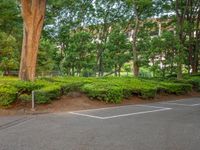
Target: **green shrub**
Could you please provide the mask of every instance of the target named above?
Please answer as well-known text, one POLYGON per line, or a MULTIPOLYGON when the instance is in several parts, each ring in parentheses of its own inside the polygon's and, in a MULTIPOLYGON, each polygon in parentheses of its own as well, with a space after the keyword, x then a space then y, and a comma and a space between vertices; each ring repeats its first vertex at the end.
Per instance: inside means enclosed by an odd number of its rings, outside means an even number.
POLYGON ((134 94, 138 94, 138 92, 132 92, 134 91, 128 88, 123 88, 123 98, 127 99, 133 95, 134 94))
POLYGON ((145 88, 147 89, 142 89, 141 92, 141 97, 145 99, 152 98, 154 98, 155 97, 157 92, 157 88, 145 88))
POLYGON ((146 81, 136 78, 119 78, 111 77, 113 78, 107 77, 109 78, 99 78, 94 82, 86 84, 83 86, 82 91, 86 93, 88 96, 94 99, 98 99, 103 100, 107 102, 117 103, 121 102, 123 98, 127 98, 131 96, 133 95, 131 94, 137 94, 137 95, 142 97, 143 98, 154 98, 156 94, 157 90, 157 86, 154 84, 148 81, 146 81))
POLYGON ((76 82, 74 83, 64 83, 60 84, 61 86, 62 94, 67 94, 72 91, 79 91, 81 87, 83 84, 84 83, 76 82))
POLYGON ((119 87, 115 86, 109 86, 109 83, 108 85, 96 83, 91 83, 93 84, 87 84, 83 86, 81 90, 87 94, 90 98, 95 99, 102 100, 107 102, 116 103, 120 103, 123 97, 123 89, 119 87))
POLYGON ((177 83, 185 84, 189 85, 187 84, 192 85, 192 88, 196 91, 200 91, 200 77, 196 76, 188 76, 186 77, 181 80, 171 80, 169 81, 174 83, 178 84, 177 83))
POLYGON ((48 103, 52 100, 57 98, 61 95, 66 94, 71 91, 81 91, 85 93, 91 98, 113 103, 120 103, 123 98, 128 98, 134 94, 146 99, 149 98, 154 98, 158 92, 163 91, 161 92, 176 94, 181 94, 190 91, 193 85, 193 89, 197 89, 200 91, 200 76, 186 76, 183 80, 169 79, 170 80, 162 79, 149 79, 130 77, 105 77, 99 78, 91 77, 87 78, 81 77, 64 77, 44 78, 38 79, 34 82, 27 82, 21 81, 16 78, 4 77, 0 78, 0 86, 3 92, 0 92, 0 105, 8 105, 16 100, 16 94, 18 91, 18 98, 22 101, 30 101, 31 97, 31 91, 35 90, 35 99, 37 103, 41 104, 48 103))
POLYGON ((19 93, 29 93, 29 94, 34 90, 42 88, 44 85, 40 84, 41 83, 33 82, 22 81, 18 81, 11 84, 12 85, 17 88, 19 93))
POLYGON ((192 77, 191 77, 187 79, 186 79, 189 83, 193 85, 193 89, 197 91, 200 91, 200 77, 198 76, 194 76, 192 77))
POLYGON ((117 87, 112 87, 112 88, 107 90, 106 95, 106 99, 105 97, 106 102, 117 103, 118 103, 122 102, 123 96, 123 89, 119 87, 115 86, 117 87))
POLYGON ((35 93, 35 97, 36 103, 41 104, 49 103, 52 99, 54 99, 58 98, 61 94, 61 87, 58 85, 50 85, 48 86, 43 88, 39 90, 36 90, 35 93))
POLYGON ((25 94, 21 94, 18 98, 20 101, 25 102, 30 102, 32 99, 32 95, 25 94))
POLYGON ((3 106, 7 106, 11 104, 16 100, 17 96, 17 89, 13 87, 9 86, 1 86, 0 89, 0 105, 3 106))
POLYGON ((124 94, 124 98, 126 98, 132 96, 132 94, 136 94, 141 97, 145 99, 150 98, 154 98, 156 96, 157 90, 157 85, 155 83, 149 82, 151 81, 135 78, 125 78, 123 82, 120 83, 123 88, 124 94))
POLYGON ((180 83, 173 83, 161 82, 160 84, 160 88, 165 90, 166 93, 175 94, 182 94, 184 93, 192 90, 192 85, 188 84, 180 83))

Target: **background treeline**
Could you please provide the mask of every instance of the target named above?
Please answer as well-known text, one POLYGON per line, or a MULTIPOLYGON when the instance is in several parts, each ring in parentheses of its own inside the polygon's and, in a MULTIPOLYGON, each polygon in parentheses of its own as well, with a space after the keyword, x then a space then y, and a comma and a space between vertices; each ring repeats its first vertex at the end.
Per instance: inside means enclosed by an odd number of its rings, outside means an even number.
MULTIPOLYGON (((200 40, 200 0, 49 0, 47 4, 47 9, 45 23, 40 44, 37 65, 37 74, 41 76, 46 75, 51 75, 86 76, 101 76, 116 75, 114 76, 128 75, 156 77, 176 76, 181 79, 183 73, 192 74, 197 74, 199 70, 200 40)), ((5 75, 10 74, 17 74, 19 67, 23 28, 19 2, 14 0, 0 0, 0 72, 5 75)))

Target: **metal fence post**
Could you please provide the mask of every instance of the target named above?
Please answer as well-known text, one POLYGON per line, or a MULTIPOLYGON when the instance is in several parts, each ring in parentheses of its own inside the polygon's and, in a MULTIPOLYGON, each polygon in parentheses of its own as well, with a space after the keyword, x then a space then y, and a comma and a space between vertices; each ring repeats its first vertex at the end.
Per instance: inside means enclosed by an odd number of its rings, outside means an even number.
POLYGON ((32 106, 31 110, 34 111, 35 111, 35 93, 36 92, 32 91, 32 106))

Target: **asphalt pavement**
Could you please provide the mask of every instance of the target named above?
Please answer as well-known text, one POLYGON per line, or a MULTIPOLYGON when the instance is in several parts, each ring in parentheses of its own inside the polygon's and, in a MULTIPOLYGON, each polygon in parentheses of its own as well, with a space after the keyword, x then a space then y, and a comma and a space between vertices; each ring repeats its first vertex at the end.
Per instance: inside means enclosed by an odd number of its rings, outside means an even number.
POLYGON ((200 98, 192 98, 190 99, 185 99, 174 101, 160 102, 142 105, 132 105, 108 108, 61 113, 57 113, 41 115, 4 117, 0 117, 0 150, 200 150, 200 98))

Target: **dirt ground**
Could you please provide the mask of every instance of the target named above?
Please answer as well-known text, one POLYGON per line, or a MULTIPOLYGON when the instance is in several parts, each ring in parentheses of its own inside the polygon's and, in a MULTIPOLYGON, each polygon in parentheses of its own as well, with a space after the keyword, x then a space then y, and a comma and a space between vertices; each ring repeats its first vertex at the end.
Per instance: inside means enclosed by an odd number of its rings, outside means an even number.
POLYGON ((188 93, 184 95, 168 95, 164 94, 160 95, 153 99, 149 99, 145 100, 140 98, 136 96, 132 96, 132 97, 128 99, 124 99, 122 103, 118 104, 114 104, 106 103, 102 101, 94 100, 89 99, 85 94, 73 92, 66 96, 61 97, 57 100, 52 101, 50 104, 41 105, 37 105, 36 104, 35 111, 31 111, 31 103, 24 103, 16 102, 15 104, 8 108, 0 108, 0 116, 18 115, 31 114, 41 114, 46 113, 61 112, 65 112, 79 110, 90 109, 108 107, 125 105, 136 104, 143 104, 157 102, 163 101, 176 100, 186 98, 196 97, 200 97, 200 93, 194 92, 188 93))

